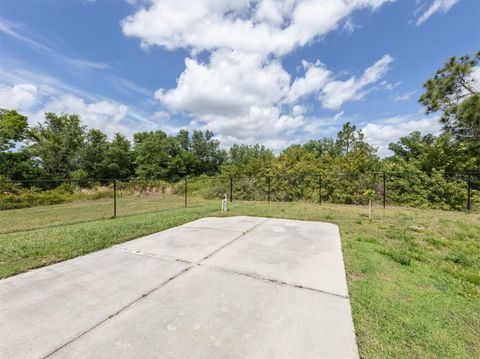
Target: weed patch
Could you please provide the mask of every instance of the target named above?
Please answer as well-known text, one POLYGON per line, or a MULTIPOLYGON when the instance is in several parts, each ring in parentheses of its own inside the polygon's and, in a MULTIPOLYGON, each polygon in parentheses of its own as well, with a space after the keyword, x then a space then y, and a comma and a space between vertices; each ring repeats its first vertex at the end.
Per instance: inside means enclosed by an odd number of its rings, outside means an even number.
POLYGON ((408 266, 411 264, 411 257, 406 253, 387 250, 380 250, 379 253, 390 258, 401 265, 408 266))

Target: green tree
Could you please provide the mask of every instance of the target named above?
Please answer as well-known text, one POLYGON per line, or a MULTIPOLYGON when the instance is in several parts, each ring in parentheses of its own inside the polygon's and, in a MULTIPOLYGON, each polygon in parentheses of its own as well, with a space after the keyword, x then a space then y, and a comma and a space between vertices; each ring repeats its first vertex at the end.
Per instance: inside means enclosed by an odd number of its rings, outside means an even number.
POLYGON ((181 177, 194 175, 197 169, 201 167, 200 161, 197 157, 193 152, 192 145, 192 141, 188 131, 182 128, 175 137, 180 147, 181 168, 179 168, 179 174, 181 177))
POLYGON ((390 158, 386 162, 398 162, 396 163, 408 162, 414 165, 417 170, 429 173, 435 170, 449 172, 459 172, 464 171, 470 168, 475 164, 471 162, 471 158, 466 146, 453 140, 453 135, 447 132, 437 136, 430 134, 423 136, 417 130, 406 136, 402 137, 395 143, 389 144, 389 149, 395 154, 390 158))
POLYGON ((422 136, 419 131, 414 131, 407 136, 401 137, 398 142, 389 144, 389 149, 394 153, 394 157, 403 159, 407 161, 409 160, 418 158, 425 150, 425 148, 433 143, 435 139, 433 135, 422 136))
POLYGON ((182 171, 181 167, 180 148, 178 141, 173 137, 169 136, 161 130, 152 132, 142 132, 134 134, 134 147, 135 161, 137 166, 136 173, 139 177, 152 178, 156 178, 168 180, 177 180, 181 178, 180 172, 182 171))
POLYGON ((331 138, 326 137, 319 140, 311 140, 304 144, 304 148, 309 152, 311 152, 315 154, 317 158, 322 158, 326 156, 335 157, 339 155, 339 149, 335 144, 335 140, 331 138))
POLYGON ((363 131, 355 129, 357 127, 348 122, 343 125, 342 130, 337 133, 337 137, 335 140, 335 151, 333 152, 334 156, 326 156, 323 162, 325 166, 329 167, 332 172, 366 172, 379 170, 380 163, 376 153, 376 149, 370 145, 365 141, 363 131))
POLYGON ((352 149, 357 141, 363 140, 363 135, 361 133, 356 131, 356 126, 351 124, 348 122, 343 125, 342 130, 337 133, 337 138, 335 142, 335 146, 340 154, 348 154, 352 149), (361 138, 358 137, 362 136, 361 138))
POLYGON ((37 165, 41 171, 43 177, 50 178, 68 178, 73 171, 79 169, 79 150, 83 147, 85 132, 85 127, 81 125, 80 118, 78 115, 71 115, 65 114, 59 115, 49 112, 45 114, 45 122, 34 127, 29 132, 27 136, 30 144, 28 151, 32 156, 38 159, 37 165))
POLYGON ((133 175, 135 170, 133 154, 130 142, 126 137, 119 133, 116 133, 113 139, 109 145, 105 155, 106 161, 106 172, 108 178, 125 179, 133 175))
POLYGON ((440 170, 450 172, 460 171, 464 163, 461 159, 464 157, 461 152, 461 150, 458 146, 452 139, 452 135, 448 133, 444 133, 438 136, 430 134, 423 136, 417 130, 407 136, 401 137, 396 143, 392 143, 387 147, 395 154, 386 162, 409 162, 415 166, 417 170, 429 173, 435 170, 440 170))
POLYGON ((480 51, 472 56, 451 57, 447 63, 435 73, 434 77, 424 83, 425 93, 420 96, 419 102, 426 106, 427 113, 442 111, 442 115, 441 120, 444 126, 445 130, 454 134, 461 140, 480 142, 480 94, 475 80, 472 75, 474 69, 478 64, 480 60, 480 51))
POLYGON ((437 136, 430 134, 423 136, 417 131, 407 136, 402 137, 395 143, 390 144, 389 149, 395 154, 384 160, 384 168, 388 173, 388 192, 389 200, 395 203, 417 206, 426 206, 450 209, 461 209, 465 207, 466 186, 465 179, 459 172, 473 168, 472 156, 464 142, 455 141, 453 135, 449 132, 445 132, 437 136))
POLYGON ((277 200, 286 200, 311 199, 317 194, 317 185, 318 179, 311 174, 319 174, 322 169, 322 165, 321 160, 317 157, 315 153, 306 150, 303 146, 297 144, 290 146, 283 150, 275 160, 273 165, 272 188, 277 200))
POLYGON ((97 129, 90 129, 85 136, 85 142, 79 153, 79 162, 81 170, 84 171, 86 177, 90 179, 104 179, 109 177, 107 158, 107 153, 109 145, 106 135, 101 131, 97 129))
POLYGON ((227 155, 225 151, 220 149, 220 142, 214 139, 214 134, 210 131, 194 130, 192 135, 191 146, 192 151, 197 161, 196 162, 194 170, 194 175, 208 174, 209 176, 218 174, 221 166, 226 159, 227 155))
POLYGON ((0 109, 0 174, 10 179, 19 180, 29 178, 33 176, 33 167, 28 154, 18 148, 15 150, 19 143, 24 140, 28 129, 28 124, 27 117, 13 110, 4 109, 0 109))
POLYGON ((0 151, 5 151, 14 147, 15 147, 16 143, 25 139, 26 132, 28 127, 27 117, 18 113, 14 110, 0 109, 0 151))
POLYGON ((182 129, 180 129, 180 131, 178 133, 175 137, 177 140, 181 149, 181 150, 186 152, 191 151, 191 142, 188 130, 182 129))
POLYGON ((222 167, 222 172, 229 175, 238 177, 242 175, 247 176, 264 176, 270 173, 274 156, 272 151, 259 144, 253 145, 235 144, 228 150, 228 158, 226 162, 222 167))

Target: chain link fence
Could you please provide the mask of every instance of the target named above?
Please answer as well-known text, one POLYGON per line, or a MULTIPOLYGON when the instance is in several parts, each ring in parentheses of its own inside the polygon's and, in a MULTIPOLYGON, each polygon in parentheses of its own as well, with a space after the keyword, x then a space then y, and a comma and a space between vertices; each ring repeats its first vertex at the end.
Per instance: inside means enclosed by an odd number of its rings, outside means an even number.
POLYGON ((216 205, 220 208, 220 201, 226 195, 230 202, 244 202, 253 201, 266 203, 304 201, 320 204, 325 203, 364 205, 370 201, 377 206, 404 206, 480 212, 480 173, 439 173, 372 172, 361 173, 278 174, 274 176, 226 176, 186 178, 178 182, 144 179, 112 180, 69 180, 0 182, 0 234, 82 222, 114 218, 179 208, 216 205))

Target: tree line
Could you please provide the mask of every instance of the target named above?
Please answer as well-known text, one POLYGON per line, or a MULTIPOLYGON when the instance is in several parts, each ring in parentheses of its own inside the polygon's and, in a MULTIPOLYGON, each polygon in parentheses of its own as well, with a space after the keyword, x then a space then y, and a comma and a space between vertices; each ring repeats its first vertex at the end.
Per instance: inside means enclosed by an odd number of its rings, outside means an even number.
POLYGON ((82 124, 79 116, 74 114, 64 114, 46 113, 44 122, 30 128, 26 117, 13 110, 0 109, 0 126, 1 155, 0 170, 3 176, 16 181, 34 179, 38 180, 75 179, 125 179, 133 177, 162 179, 170 181, 176 181, 185 176, 214 175, 218 173, 227 156, 227 152, 223 150, 211 131, 194 130, 192 134, 185 130, 181 130, 173 137, 160 130, 134 133, 133 142, 120 133, 116 133, 111 140, 99 129, 88 129, 82 124))
MULTIPOLYGON (((416 131, 389 145, 392 155, 381 160, 378 156, 376 148, 367 143, 361 130, 347 122, 334 138, 329 137, 311 140, 304 144, 291 145, 276 155, 273 151, 261 145, 236 144, 227 150, 223 149, 211 131, 195 130, 191 133, 183 129, 174 135, 170 135, 161 130, 135 133, 132 142, 119 132, 111 138, 98 129, 86 129, 78 115, 46 113, 44 122, 30 128, 27 117, 14 110, 0 109, 0 176, 14 181, 72 179, 76 180, 146 178, 175 182, 187 176, 191 177, 223 175, 228 176, 264 176, 289 177, 307 174, 392 172, 424 174, 423 181, 429 186, 445 185, 449 173, 480 172, 480 95, 471 75, 478 64, 480 57, 480 52, 472 56, 453 57, 424 85, 425 91, 418 100, 426 107, 426 112, 440 112, 444 130, 438 135, 422 135, 416 131)), ((403 183, 399 180, 396 184, 399 188, 412 186, 412 182, 421 178, 417 176, 403 183)), ((338 186, 338 194, 344 189, 332 179, 332 187, 338 186)))

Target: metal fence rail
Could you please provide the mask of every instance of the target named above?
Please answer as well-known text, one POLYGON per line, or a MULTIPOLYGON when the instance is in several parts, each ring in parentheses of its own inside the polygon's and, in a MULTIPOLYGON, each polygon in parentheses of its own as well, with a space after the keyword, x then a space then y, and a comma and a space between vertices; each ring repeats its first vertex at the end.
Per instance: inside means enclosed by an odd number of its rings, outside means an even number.
POLYGON ((98 220, 183 208, 217 204, 226 194, 230 201, 255 201, 268 203, 298 201, 306 201, 319 204, 332 203, 364 205, 371 199, 375 205, 384 207, 388 205, 441 208, 453 210, 480 211, 480 173, 442 173, 372 172, 361 173, 353 172, 332 173, 305 173, 247 176, 225 176, 185 178, 176 182, 153 179, 48 180, 28 181, 0 181, 0 234, 98 220))

